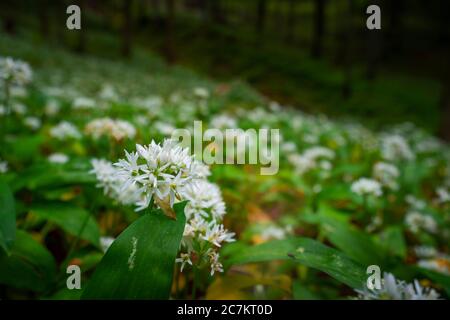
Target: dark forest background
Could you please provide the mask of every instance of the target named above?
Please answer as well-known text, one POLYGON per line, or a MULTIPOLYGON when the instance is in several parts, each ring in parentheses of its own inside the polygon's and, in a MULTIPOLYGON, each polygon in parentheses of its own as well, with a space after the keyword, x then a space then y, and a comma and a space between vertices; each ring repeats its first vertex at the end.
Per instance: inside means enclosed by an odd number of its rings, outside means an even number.
POLYGON ((191 0, 80 0, 76 1, 36 0, 1 0, 0 5, 0 16, 3 32, 38 43, 44 42, 57 46, 63 46, 80 54, 96 55, 112 59, 134 59, 136 52, 157 52, 170 64, 182 65, 224 81, 240 79, 249 83, 270 98, 312 113, 324 113, 333 117, 356 117, 371 127, 380 128, 393 123, 411 121, 445 138, 450 139, 450 78, 449 73, 450 1, 444 0, 191 0), (66 7, 71 4, 78 4, 82 9, 82 31, 70 31, 66 29, 66 7), (382 13, 382 30, 369 31, 366 27, 366 7, 371 4, 380 5, 382 13))

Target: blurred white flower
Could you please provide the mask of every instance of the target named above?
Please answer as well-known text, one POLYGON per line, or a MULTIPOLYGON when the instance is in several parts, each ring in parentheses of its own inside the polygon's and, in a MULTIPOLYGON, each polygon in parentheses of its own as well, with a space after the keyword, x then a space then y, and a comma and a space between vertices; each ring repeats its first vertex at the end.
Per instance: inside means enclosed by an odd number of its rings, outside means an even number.
POLYGON ((22 86, 30 82, 32 78, 32 72, 30 66, 26 63, 20 60, 16 60, 10 57, 0 57, 0 80, 4 83, 10 83, 11 85, 15 85, 22 86))
POLYGON ((441 187, 436 190, 436 192, 438 196, 438 202, 443 203, 445 203, 450 202, 450 193, 448 190, 448 189, 441 187))
POLYGON ((377 163, 376 163, 373 169, 373 175, 375 179, 379 181, 382 185, 392 190, 396 190, 398 189, 398 185, 397 180, 400 175, 400 173, 396 166, 393 165, 385 162, 379 162, 377 163))
POLYGON ((428 258, 435 257, 438 253, 436 249, 434 247, 430 246, 426 246, 422 245, 424 246, 418 246, 414 247, 414 251, 417 257, 422 258, 428 258))
POLYGON ((447 255, 446 257, 438 257, 430 259, 423 259, 418 261, 417 264, 419 267, 430 270, 447 275, 450 275, 450 259, 447 255))
POLYGON ((1 158, 0 160, 0 173, 4 173, 8 172, 8 162, 6 161, 1 161, 1 158))
POLYGON ((334 151, 330 149, 323 147, 319 146, 315 146, 308 149, 303 152, 303 154, 292 154, 288 156, 288 159, 295 168, 296 173, 301 175, 313 169, 320 168, 327 171, 332 168, 332 164, 329 160, 334 159, 335 155, 334 151))
POLYGON ((405 218, 405 223, 409 230, 410 230, 415 233, 419 232, 420 230, 424 230, 430 233, 436 233, 437 231, 437 224, 435 220, 434 220, 432 216, 423 214, 415 211, 412 211, 407 214, 405 218))
POLYGON ((360 178, 360 179, 354 182, 351 186, 351 191, 357 194, 362 196, 371 195, 378 197, 382 195, 382 191, 380 183, 374 180, 366 178, 360 178))
POLYGON ((80 110, 91 109, 95 108, 96 104, 95 100, 85 97, 78 97, 76 98, 75 98, 72 104, 72 108, 75 110, 80 110))
POLYGON ((220 129, 218 130, 237 128, 237 123, 236 119, 230 116, 225 114, 221 114, 216 116, 211 119, 210 123, 210 127, 216 129, 220 129))
POLYGON ((261 240, 266 241, 276 239, 283 239, 285 238, 287 234, 286 230, 282 228, 275 225, 268 225, 270 226, 265 226, 262 230, 260 234, 261 240))
POLYGON ((48 101, 45 107, 44 111, 47 116, 54 116, 58 114, 60 110, 60 106, 57 100, 51 99, 53 100, 48 101))
POLYGON ((194 88, 193 92, 196 97, 203 99, 207 99, 209 96, 210 95, 208 89, 201 87, 198 87, 194 88))
POLYGON ((387 135, 382 140, 381 151, 383 158, 390 161, 413 160, 415 156, 410 147, 406 139, 399 135, 387 135))
POLYGON ((382 288, 379 290, 376 289, 370 290, 366 288, 363 290, 355 290, 359 293, 358 298, 364 300, 435 300, 439 299, 439 294, 434 289, 422 287, 417 280, 410 284, 404 282, 396 279, 394 275, 386 272, 383 275, 382 284, 382 288))
POLYGON ((76 126, 71 123, 66 121, 62 121, 57 125, 51 128, 50 131, 50 135, 55 138, 59 140, 73 139, 77 139, 81 138, 81 134, 78 130, 76 126))
POLYGON ((156 121, 154 124, 155 129, 160 133, 165 136, 170 136, 176 128, 172 125, 169 123, 161 121, 156 121))
POLYGON ((118 99, 118 95, 116 91, 112 85, 108 84, 104 84, 101 89, 99 93, 99 98, 109 101, 114 101, 118 99))
POLYGON ((48 161, 52 163, 61 164, 67 163, 69 159, 70 158, 66 155, 62 153, 54 153, 48 156, 48 161))
POLYGON ((126 138, 133 138, 136 134, 136 130, 132 124, 126 121, 122 120, 114 120, 110 118, 101 118, 90 121, 85 127, 85 134, 92 136, 95 140, 102 136, 110 137, 117 141, 120 141, 126 138))
POLYGON ((134 204, 140 200, 140 196, 136 186, 132 185, 128 185, 125 189, 124 187, 125 179, 121 178, 117 173, 118 169, 114 167, 112 163, 106 160, 102 159, 92 159, 91 161, 92 169, 89 173, 95 174, 97 179, 97 187, 103 188, 105 194, 122 204, 128 205, 134 204))
POLYGON ((31 117, 26 117, 24 120, 24 124, 29 128, 33 130, 36 130, 40 128, 41 126, 41 121, 39 118, 30 116, 31 117))
POLYGON ((409 205, 411 209, 416 210, 422 210, 426 208, 426 202, 413 196, 414 195, 407 195, 405 198, 406 201, 409 205))

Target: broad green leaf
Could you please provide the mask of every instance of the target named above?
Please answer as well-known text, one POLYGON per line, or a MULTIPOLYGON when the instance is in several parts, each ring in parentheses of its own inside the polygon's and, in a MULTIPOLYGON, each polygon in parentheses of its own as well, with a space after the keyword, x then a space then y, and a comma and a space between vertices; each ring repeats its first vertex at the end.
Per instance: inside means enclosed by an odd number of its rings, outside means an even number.
POLYGON ((278 240, 267 242, 260 245, 244 247, 240 246, 240 250, 227 250, 230 254, 226 263, 227 267, 234 265, 259 262, 266 262, 274 260, 282 260, 293 259, 298 262, 309 267, 319 270, 328 274, 337 280, 353 288, 360 288, 365 281, 366 277, 365 270, 363 267, 352 260, 343 253, 320 243, 314 240, 306 238, 289 238, 291 239, 278 240))
POLYGON ((96 180, 94 175, 88 173, 90 169, 87 164, 57 165, 48 163, 44 164, 38 164, 31 167, 24 171, 14 182, 11 187, 15 191, 25 188, 32 190, 53 187, 70 185, 71 186, 78 184, 94 184, 96 180))
POLYGON ((88 241, 97 246, 99 246, 100 231, 96 222, 92 217, 89 212, 81 208, 64 204, 54 203, 45 205, 32 207, 30 211, 38 217, 49 221, 57 225, 70 234, 74 236, 80 235, 80 238, 88 241))
POLYGON ((113 243, 97 267, 82 296, 83 299, 168 299, 170 293, 175 260, 178 252, 185 225, 184 203, 174 205, 177 220, 173 220, 164 215, 160 210, 145 214, 125 229, 113 243))
POLYGON ((293 299, 298 300, 320 300, 321 298, 320 296, 313 292, 307 287, 302 283, 297 280, 293 282, 292 287, 292 293, 293 299))
POLYGON ((0 256, 0 283, 17 288, 42 292, 47 289, 54 279, 56 270, 55 262, 53 257, 49 251, 25 232, 17 230, 16 235, 16 239, 9 255, 4 254, 0 256))
POLYGON ((380 245, 390 254, 396 256, 400 257, 403 259, 405 259, 407 255, 407 248, 402 229, 398 226, 390 226, 385 229, 380 235, 378 240, 380 245))
POLYGON ((325 210, 326 207, 322 207, 319 214, 317 216, 318 220, 321 225, 323 234, 327 237, 329 241, 339 249, 345 253, 351 258, 360 263, 366 265, 371 265, 373 264, 382 265, 385 257, 383 248, 377 245, 374 240, 370 235, 359 230, 348 222, 336 216, 336 213, 331 214, 330 211, 325 210))
POLYGON ((7 184, 4 181, 0 180, 0 248, 2 248, 6 251, 9 251, 14 241, 16 229, 16 221, 15 204, 13 195, 7 184))

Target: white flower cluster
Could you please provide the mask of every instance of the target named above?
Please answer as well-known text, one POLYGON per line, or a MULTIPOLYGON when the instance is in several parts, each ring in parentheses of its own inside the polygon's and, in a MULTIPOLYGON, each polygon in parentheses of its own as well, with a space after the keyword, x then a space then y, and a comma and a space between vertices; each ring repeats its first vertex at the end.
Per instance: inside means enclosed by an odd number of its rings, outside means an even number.
POLYGON ((31 116, 27 117, 23 120, 23 121, 25 125, 26 126, 31 129, 33 130, 37 130, 41 127, 42 123, 40 119, 40 118, 35 117, 31 116))
POLYGON ((210 123, 210 127, 216 129, 223 130, 221 129, 226 129, 237 128, 237 123, 236 119, 230 116, 225 114, 221 114, 216 116, 211 119, 210 123))
POLYGON ((32 72, 30 66, 26 63, 22 61, 13 59, 9 57, 4 58, 0 56, 0 78, 1 82, 6 83, 13 85, 22 86, 26 84, 31 81, 32 77, 32 72))
POLYGON ((234 241, 234 233, 228 232, 222 224, 222 219, 226 212, 225 204, 218 186, 205 180, 210 173, 208 167, 194 159, 189 153, 189 149, 180 147, 175 141, 168 139, 160 145, 153 141, 147 146, 136 145, 136 152, 125 152, 126 157, 113 165, 105 160, 92 160, 93 169, 91 172, 97 174, 98 186, 103 188, 105 193, 123 203, 131 203, 137 206, 137 211, 147 209, 153 201, 157 205, 163 209, 168 206, 172 207, 175 202, 188 200, 185 208, 186 222, 182 244, 182 251, 178 260, 183 271, 186 264, 192 265, 194 263, 198 268, 209 264, 212 276, 215 272, 222 272, 223 268, 219 260, 218 250, 224 242, 234 241), (124 194, 129 194, 124 201, 124 194), (195 257, 194 262, 190 258, 195 257))
POLYGON ((448 189, 443 187, 436 189, 436 192, 438 196, 438 202, 441 203, 446 203, 450 202, 450 193, 448 189))
POLYGON ((59 164, 63 164, 68 162, 69 161, 69 157, 65 154, 61 153, 54 153, 48 156, 48 161, 52 163, 59 164))
POLYGON ((377 181, 371 179, 365 178, 360 178, 360 179, 354 182, 351 186, 351 191, 361 196, 372 195, 376 197, 378 197, 382 195, 382 191, 381 184, 377 181))
POLYGON ((1 161, 1 158, 0 160, 0 173, 4 173, 8 172, 8 162, 6 161, 1 161))
POLYGON ((308 149, 303 152, 303 154, 291 154, 288 158, 291 163, 295 168, 296 172, 301 175, 311 170, 318 168, 328 171, 332 168, 332 164, 330 160, 334 159, 335 155, 334 151, 330 149, 321 146, 317 146, 308 149))
POLYGON ((441 256, 443 257, 438 257, 430 259, 422 259, 417 262, 417 265, 422 268, 430 270, 447 275, 450 275, 450 257, 448 256, 441 256))
POLYGON ((93 99, 85 97, 78 97, 73 100, 72 108, 75 110, 81 110, 94 109, 96 105, 96 103, 93 99))
POLYGON ((126 138, 133 138, 136 134, 136 130, 132 124, 126 121, 122 120, 115 120, 108 118, 101 118, 90 121, 86 126, 85 129, 86 134, 90 135, 96 139, 102 136, 107 136, 112 138, 117 141, 120 141, 126 138))
POLYGON ((166 202, 173 206, 174 202, 181 199, 179 192, 187 183, 194 178, 195 173, 191 171, 192 167, 193 159, 188 150, 179 146, 172 140, 165 140, 161 146, 153 141, 148 146, 136 145, 136 152, 129 153, 125 150, 126 159, 122 159, 114 165, 118 168, 117 175, 125 180, 124 189, 131 185, 136 185, 141 199, 137 204, 139 210, 147 209, 154 197, 155 202, 166 202))
POLYGON ((433 217, 429 215, 423 214, 419 212, 415 211, 411 211, 406 215, 405 219, 405 223, 409 230, 410 230, 414 233, 416 233, 422 230, 426 231, 430 233, 436 233, 437 231, 437 224, 433 217))
POLYGON ((383 158, 387 160, 392 161, 407 160, 405 161, 414 160, 415 156, 408 143, 405 138, 399 135, 388 135, 383 138, 381 142, 381 151, 383 158))
POLYGON ((97 181, 97 187, 103 188, 105 194, 122 204, 127 205, 131 205, 136 203, 139 199, 139 194, 137 194, 137 190, 136 186, 130 185, 126 188, 122 188, 125 182, 126 181, 117 174, 117 168, 110 162, 106 160, 102 159, 91 159, 92 170, 89 172, 96 175, 97 181))
POLYGON ((355 290, 359 293, 358 298, 364 300, 436 300, 440 298, 438 293, 434 289, 422 287, 416 279, 413 283, 408 283, 396 279, 394 275, 390 273, 383 273, 382 286, 380 290, 375 289, 371 290, 367 289, 363 290, 355 290))
POLYGON ((57 125, 51 128, 50 131, 50 135, 55 138, 59 140, 74 139, 78 139, 82 136, 76 126, 71 123, 66 121, 62 121, 57 125))
POLYGON ((374 165, 373 171, 373 175, 375 179, 379 181, 382 185, 392 190, 396 190, 398 189, 398 185, 397 180, 400 175, 400 173, 396 166, 385 162, 379 162, 374 165))

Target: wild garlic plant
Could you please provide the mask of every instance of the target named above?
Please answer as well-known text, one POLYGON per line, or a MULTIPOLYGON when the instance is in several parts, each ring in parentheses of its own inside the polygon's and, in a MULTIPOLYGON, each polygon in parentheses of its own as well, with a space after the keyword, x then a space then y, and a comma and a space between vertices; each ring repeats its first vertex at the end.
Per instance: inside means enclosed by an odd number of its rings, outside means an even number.
POLYGON ((138 212, 154 207, 160 207, 169 217, 174 218, 173 205, 178 202, 187 201, 185 209, 186 221, 179 257, 175 260, 180 264, 180 270, 184 271, 188 266, 198 269, 208 268, 211 275, 217 272, 223 272, 223 267, 219 260, 219 249, 223 243, 234 241, 234 234, 225 229, 222 223, 226 210, 219 187, 206 179, 210 174, 208 167, 194 159, 187 148, 181 148, 174 140, 166 139, 161 145, 153 141, 148 146, 136 145, 136 151, 129 152, 125 150, 125 158, 113 164, 105 160, 92 160, 92 172, 96 175, 98 182, 97 186, 102 188, 107 195, 125 205, 133 204, 138 212))

